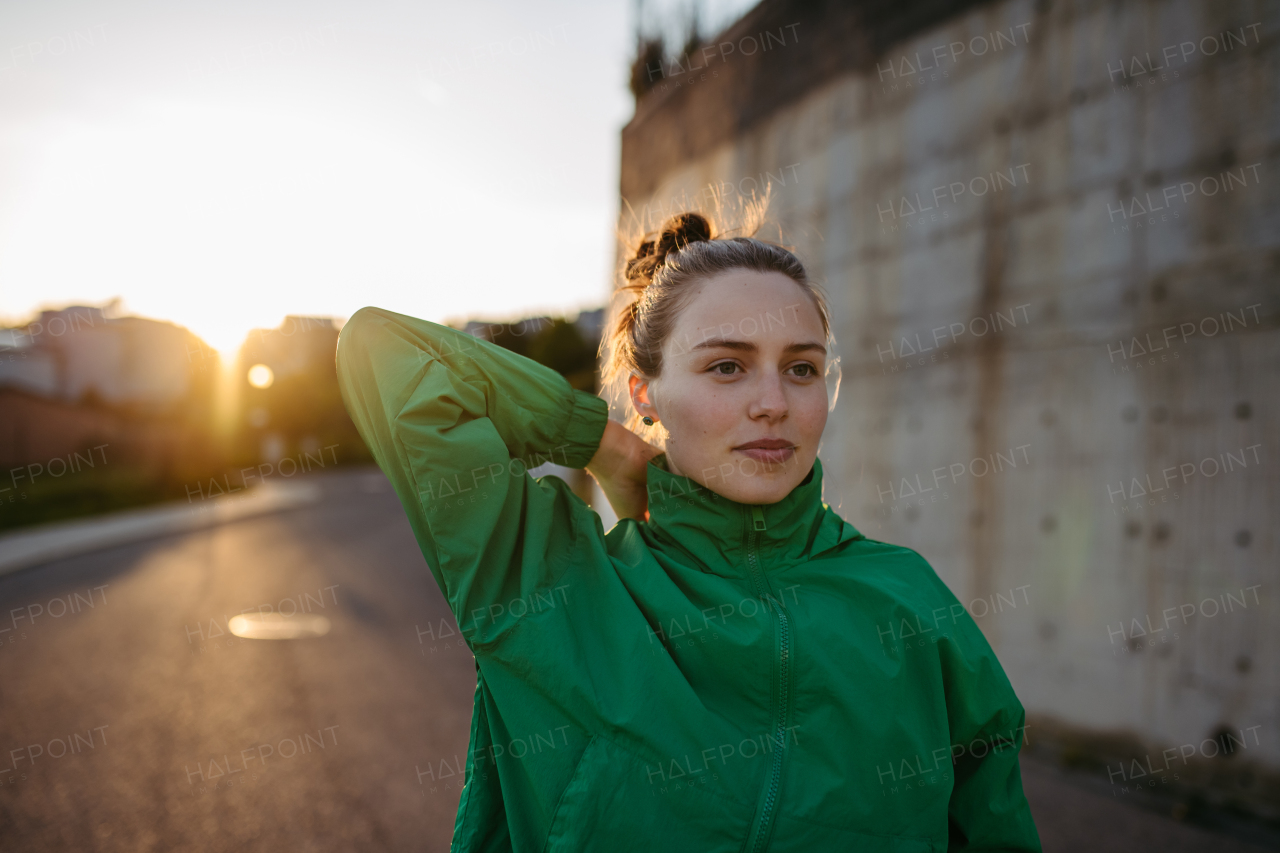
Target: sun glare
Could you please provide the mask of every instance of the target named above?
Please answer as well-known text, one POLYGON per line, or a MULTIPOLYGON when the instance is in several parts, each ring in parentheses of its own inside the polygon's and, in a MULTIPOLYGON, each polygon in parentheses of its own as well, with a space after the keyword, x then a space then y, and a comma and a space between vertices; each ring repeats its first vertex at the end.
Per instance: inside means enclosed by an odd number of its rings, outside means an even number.
MULTIPOLYGON (((413 169, 363 136, 297 114, 184 103, 142 104, 112 123, 59 122, 29 139, 37 163, 31 185, 41 189, 23 200, 23 214, 0 232, 0 276, 26 282, 28 293, 62 293, 89 305, 122 295, 132 312, 182 324, 224 355, 235 351, 252 328, 272 328, 290 313, 327 314, 350 282, 393 277, 376 267, 385 244, 408 248, 423 231, 421 195, 398 189, 413 169), (66 259, 56 266, 48 263, 50 256, 66 259)), ((4 305, 12 314, 26 306, 4 305)))
POLYGON ((587 206, 539 198, 540 183, 510 187, 480 169, 442 168, 431 142, 415 148, 396 136, 300 106, 295 112, 241 98, 235 103, 143 100, 107 119, 46 118, 7 139, 26 168, 24 180, 0 207, 0 280, 23 284, 0 295, 0 312, 14 317, 65 304, 104 304, 119 296, 132 314, 178 322, 230 360, 252 328, 275 328, 286 315, 347 316, 364 304, 390 304, 433 320, 492 311, 497 306, 509 314, 544 313, 559 304, 587 305, 597 300, 601 278, 591 275, 597 246, 568 253, 576 264, 528 266, 514 261, 545 250, 543 234, 527 224, 546 216, 589 234, 604 220, 587 206), (492 224, 486 233, 458 225, 482 218, 492 224), (426 251, 441 234, 447 236, 450 251, 426 251), (493 257, 491 233, 502 233, 503 252, 493 257))

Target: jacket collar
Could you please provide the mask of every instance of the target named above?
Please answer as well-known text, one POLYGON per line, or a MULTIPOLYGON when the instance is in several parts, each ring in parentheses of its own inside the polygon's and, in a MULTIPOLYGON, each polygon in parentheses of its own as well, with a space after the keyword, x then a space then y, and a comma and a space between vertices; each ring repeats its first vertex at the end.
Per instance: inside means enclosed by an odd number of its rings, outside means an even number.
POLYGON ((747 549, 754 547, 766 572, 801 562, 862 535, 822 502, 822 466, 816 459, 811 473, 784 498, 775 504, 754 506, 734 502, 689 479, 669 472, 664 454, 651 461, 648 468, 649 533, 661 543, 674 545, 691 556, 705 570, 732 576, 745 575, 747 549))

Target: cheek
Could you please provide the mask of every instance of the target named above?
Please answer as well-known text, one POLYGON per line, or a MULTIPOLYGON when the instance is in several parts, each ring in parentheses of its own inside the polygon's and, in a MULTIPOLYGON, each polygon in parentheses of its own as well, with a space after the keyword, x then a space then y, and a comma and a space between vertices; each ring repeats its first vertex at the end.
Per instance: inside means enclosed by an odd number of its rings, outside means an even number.
POLYGON ((672 401, 672 408, 676 416, 670 426, 674 428, 678 427, 688 440, 697 440, 701 437, 722 432, 725 426, 727 407, 721 395, 698 394, 672 401))
POLYGON ((664 387, 659 397, 660 407, 665 423, 673 441, 692 449, 699 444, 716 440, 726 434, 732 425, 738 408, 725 388, 704 385, 696 382, 676 382, 664 387))
POLYGON ((821 435, 824 430, 829 414, 828 399, 824 389, 815 389, 814 393, 802 395, 798 405, 793 408, 793 414, 802 432, 806 438, 815 439, 821 435))

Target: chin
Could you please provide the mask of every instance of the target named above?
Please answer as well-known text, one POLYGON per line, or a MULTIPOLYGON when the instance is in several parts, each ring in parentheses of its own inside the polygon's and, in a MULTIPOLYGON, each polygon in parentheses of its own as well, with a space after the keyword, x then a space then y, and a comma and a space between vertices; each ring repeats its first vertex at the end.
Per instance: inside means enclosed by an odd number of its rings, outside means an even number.
POLYGON ((782 500, 803 480, 809 469, 807 467, 803 474, 774 477, 761 477, 743 478, 738 482, 725 482, 718 484, 707 484, 713 491, 734 502, 751 505, 764 505, 776 503, 782 500))
POLYGON ((783 500, 804 480, 815 464, 816 454, 793 457, 785 463, 771 466, 761 464, 749 460, 745 463, 736 453, 726 456, 715 456, 702 464, 680 459, 679 470, 704 487, 729 500, 746 505, 762 505, 773 504, 783 500))
POLYGON ((771 488, 741 489, 741 493, 725 494, 721 495, 736 503, 745 503, 749 505, 763 506, 780 501, 791 493, 791 489, 795 489, 797 482, 779 487, 771 488))

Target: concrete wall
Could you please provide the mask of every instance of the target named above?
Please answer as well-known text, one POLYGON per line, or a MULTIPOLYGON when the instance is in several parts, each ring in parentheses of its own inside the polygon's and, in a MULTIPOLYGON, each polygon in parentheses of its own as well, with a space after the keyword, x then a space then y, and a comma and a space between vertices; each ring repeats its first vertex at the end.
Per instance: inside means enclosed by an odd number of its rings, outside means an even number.
MULTIPOLYGON (((650 221, 720 190, 731 199, 772 177, 775 220, 831 298, 845 381, 820 453, 828 470, 827 499, 867 535, 920 550, 977 617, 1029 711, 1088 730, 1133 732, 1152 743, 1199 744, 1222 727, 1251 730, 1250 756, 1280 767, 1280 585, 1277 534, 1280 271, 1280 83, 1275 6, 1243 2, 1079 2, 965 4, 897 29, 835 5, 796 29, 794 42, 748 62, 714 58, 701 78, 669 74, 668 88, 645 97, 623 136, 623 198, 650 221), (819 67, 766 110, 724 118, 720 104, 746 102, 771 64, 819 67), (810 55, 835 49, 822 32, 864 32, 835 70, 810 55)), ((765 2, 729 35, 783 25, 814 4, 765 2)))

